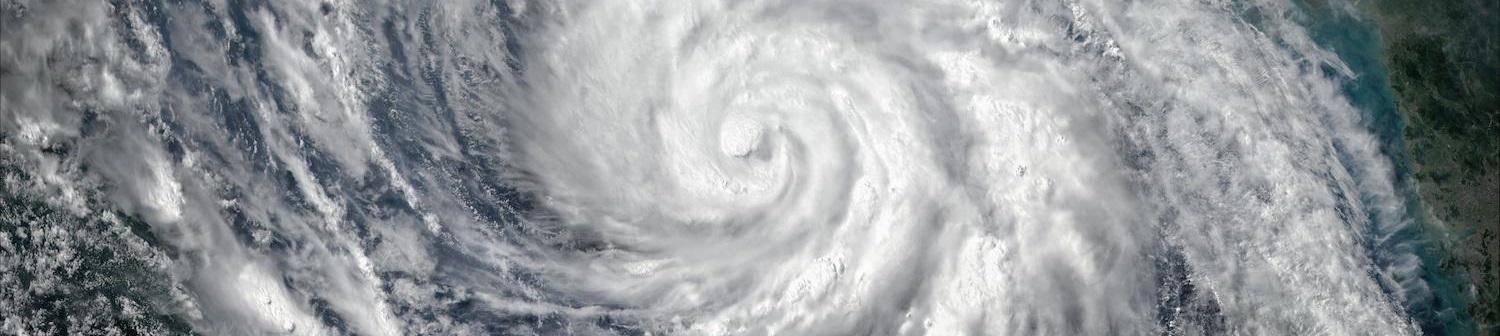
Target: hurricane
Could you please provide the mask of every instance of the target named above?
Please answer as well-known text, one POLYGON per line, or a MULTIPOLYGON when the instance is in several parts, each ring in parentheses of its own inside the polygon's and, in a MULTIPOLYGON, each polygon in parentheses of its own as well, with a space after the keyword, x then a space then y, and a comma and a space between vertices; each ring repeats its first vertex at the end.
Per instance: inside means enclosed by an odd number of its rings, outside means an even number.
POLYGON ((1356 2, 1267 0, 581 1, 56 1, 0 1, 0 104, 0 173, 5 219, 0 329, 22 335, 129 329, 146 334, 433 335, 1411 335, 1436 333, 1455 314, 1414 230, 1422 221, 1380 122, 1350 90, 1351 83, 1382 79, 1354 48, 1335 48, 1314 21, 1368 22, 1356 2))

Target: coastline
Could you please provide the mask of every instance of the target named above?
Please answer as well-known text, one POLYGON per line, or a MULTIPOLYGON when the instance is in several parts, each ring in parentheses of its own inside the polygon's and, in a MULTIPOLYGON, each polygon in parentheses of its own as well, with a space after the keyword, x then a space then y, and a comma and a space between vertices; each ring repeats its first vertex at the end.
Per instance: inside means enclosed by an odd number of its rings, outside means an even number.
POLYGON ((1500 31, 1500 18, 1496 17, 1500 3, 1479 1, 1456 1, 1452 3, 1412 0, 1382 0, 1363 4, 1363 10, 1372 15, 1380 36, 1382 60, 1401 125, 1398 149, 1404 152, 1408 167, 1399 170, 1410 176, 1401 184, 1413 186, 1421 207, 1412 210, 1419 225, 1439 251, 1438 272, 1455 275, 1464 284, 1465 312, 1477 325, 1478 335, 1499 331, 1500 311, 1496 305, 1500 290, 1500 219, 1500 145, 1496 138, 1500 131, 1500 70, 1495 32, 1500 31))

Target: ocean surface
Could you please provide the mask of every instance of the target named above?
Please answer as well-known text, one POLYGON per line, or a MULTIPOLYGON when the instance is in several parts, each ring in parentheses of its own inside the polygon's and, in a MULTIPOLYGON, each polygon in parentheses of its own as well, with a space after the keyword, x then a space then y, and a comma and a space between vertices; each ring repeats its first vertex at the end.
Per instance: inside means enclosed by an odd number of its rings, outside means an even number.
POLYGON ((962 335, 1475 334, 1475 322, 1464 313, 1467 285, 1441 268, 1440 232, 1423 219, 1375 25, 1352 3, 1340 1, 465 1, 58 1, 0 1, 0 334, 135 334, 450 335, 962 335))
POLYGON ((1463 294, 1469 286, 1438 266, 1442 261, 1441 232, 1424 221, 1419 197, 1414 189, 1416 183, 1412 178, 1411 162, 1402 138, 1404 125, 1391 92, 1387 71, 1381 61, 1383 54, 1378 29, 1368 16, 1360 16, 1356 13, 1340 13, 1322 8, 1310 8, 1309 24, 1313 39, 1339 56, 1355 75, 1345 79, 1341 89, 1365 119, 1361 123, 1377 136, 1381 144, 1381 152, 1391 160, 1394 170, 1397 191, 1405 209, 1395 220, 1403 224, 1373 229, 1365 244, 1372 259, 1383 265, 1382 286, 1393 295, 1402 295, 1406 310, 1427 334, 1448 335, 1474 335, 1478 325, 1463 312, 1469 301, 1463 294))

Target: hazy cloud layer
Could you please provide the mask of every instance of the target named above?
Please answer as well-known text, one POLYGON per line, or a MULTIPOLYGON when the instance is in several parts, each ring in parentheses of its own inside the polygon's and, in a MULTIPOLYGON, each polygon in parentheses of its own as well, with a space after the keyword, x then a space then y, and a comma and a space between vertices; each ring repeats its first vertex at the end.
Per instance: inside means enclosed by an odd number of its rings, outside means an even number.
MULTIPOLYGON (((1 153, 28 173, 3 185, 84 218, 120 211, 144 220, 174 256, 160 271, 181 289, 159 305, 211 333, 510 334, 1050 335, 1107 334, 1416 334, 1401 304, 1427 295, 1408 250, 1379 265, 1367 256, 1367 240, 1406 225, 1389 162, 1338 86, 1356 74, 1302 29, 1303 10, 1284 1, 630 1, 547 2, 389 1, 147 3, 74 1, 6 2, 0 47, 1 153)), ((25 320, 6 318, 5 329, 22 330, 25 320)))

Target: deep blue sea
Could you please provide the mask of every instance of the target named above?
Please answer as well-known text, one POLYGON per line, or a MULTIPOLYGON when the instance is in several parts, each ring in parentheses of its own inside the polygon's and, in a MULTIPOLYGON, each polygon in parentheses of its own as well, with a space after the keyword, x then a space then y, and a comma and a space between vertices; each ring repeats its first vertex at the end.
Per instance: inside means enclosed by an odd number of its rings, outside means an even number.
POLYGON ((1307 3, 1156 1, 541 1, 232 1, 217 3, 120 1, 0 1, 0 198, 0 279, 0 334, 130 334, 465 335, 1047 335, 1388 334, 1473 335, 1477 324, 1465 313, 1467 285, 1442 268, 1444 236, 1426 221, 1386 69, 1378 26, 1360 12, 1307 3))

